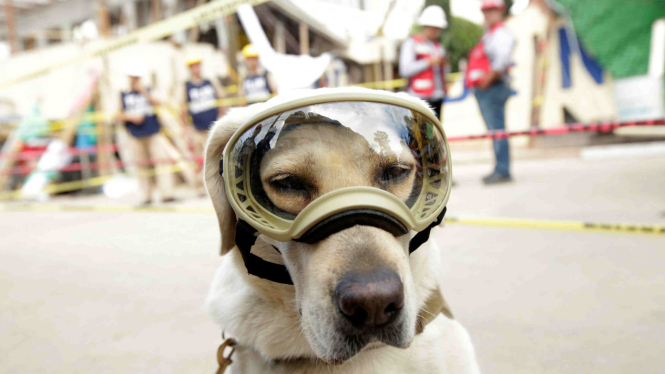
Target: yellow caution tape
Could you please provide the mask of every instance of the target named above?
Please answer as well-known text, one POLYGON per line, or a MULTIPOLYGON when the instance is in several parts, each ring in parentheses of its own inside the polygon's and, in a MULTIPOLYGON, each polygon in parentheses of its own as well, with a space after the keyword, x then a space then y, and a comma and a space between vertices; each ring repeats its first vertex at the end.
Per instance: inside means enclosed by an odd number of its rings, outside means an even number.
MULTIPOLYGON (((50 121, 50 131, 55 132, 69 127, 76 126, 85 121, 96 123, 113 120, 117 113, 112 113, 100 111, 86 113, 61 120, 50 121)), ((396 79, 394 80, 370 82, 352 85, 352 86, 379 89, 388 89, 401 88, 407 84, 409 80, 403 79, 396 79)), ((250 103, 257 102, 248 100, 244 97, 233 97, 229 98, 222 98, 215 101, 215 107, 230 107, 244 105, 250 103)), ((172 105, 166 104, 153 107, 153 109, 158 110, 163 107, 170 111, 176 118, 179 118, 178 109, 172 105)), ((459 78, 462 74, 458 73, 453 73, 446 76, 452 81, 459 78)), ((230 89, 237 93, 237 85, 227 86, 227 90, 230 89)), ((96 133, 97 129, 87 130, 96 133)), ((271 98, 277 95, 273 94, 267 98, 271 98)), ((17 123, 12 126, 18 126, 17 123)))
POLYGON ((66 128, 79 125, 82 122, 87 121, 85 122, 97 123, 109 120, 114 117, 110 113, 106 113, 102 111, 97 111, 73 117, 64 120, 50 121, 50 131, 56 131, 61 130, 66 128))
POLYGON ((40 76, 63 67, 83 62, 109 53, 127 46, 139 43, 159 40, 176 32, 192 28, 215 20, 227 15, 235 13, 238 6, 245 4, 257 5, 269 0, 215 0, 166 19, 136 30, 123 36, 114 38, 104 42, 99 46, 83 52, 76 56, 65 60, 33 71, 19 76, 10 78, 0 82, 0 89, 5 88, 14 84, 40 76))
POLYGON ((377 89, 378 88, 397 88, 405 86, 409 81, 406 79, 394 79, 396 80, 371 82, 356 84, 352 86, 377 89))
MULTIPOLYGON (((573 231, 600 232, 608 232, 630 234, 655 235, 665 235, 665 226, 653 225, 618 224, 559 221, 542 221, 534 220, 471 218, 446 218, 445 222, 449 224, 459 224, 500 227, 573 231)), ((16 203, 9 205, 0 205, 0 212, 14 212, 18 211, 27 212, 102 212, 123 213, 142 212, 146 213, 155 212, 207 214, 214 214, 214 209, 207 207, 156 206, 144 207, 122 206, 106 206, 102 205, 96 206, 68 205, 34 204, 21 205, 16 203)))
POLYGON ((452 224, 461 224, 487 226, 554 230, 579 231, 587 231, 608 232, 638 234, 657 235, 665 235, 665 226, 653 225, 621 224, 596 223, 592 222, 556 221, 523 220, 517 219, 456 218, 447 218, 444 222, 452 224))
POLYGON ((146 213, 157 212, 182 213, 207 214, 213 214, 215 209, 203 207, 186 207, 164 206, 135 207, 131 206, 106 206, 102 205, 94 206, 64 205, 36 204, 23 205, 15 204, 10 205, 0 205, 0 212, 92 212, 115 213, 146 212, 146 213))
MULTIPOLYGON (((113 120, 117 113, 98 111, 94 112, 86 113, 61 120, 50 121, 50 131, 53 132, 74 126, 78 126, 81 122, 86 121, 96 123, 113 120)), ((379 89, 389 89, 400 88, 406 85, 409 81, 405 79, 396 79, 394 80, 370 82, 352 85, 352 86, 379 89)), ((232 97, 230 98, 222 98, 215 101, 214 107, 230 107, 243 105, 259 101, 248 101, 246 97, 232 97)), ((158 110, 163 107, 170 111, 176 118, 179 118, 179 109, 169 104, 153 107, 153 109, 158 110)), ((452 81, 461 77, 461 73, 453 73, 446 76, 452 81)), ((231 89, 233 92, 237 92, 237 85, 227 86, 227 90, 231 89)), ((85 132, 97 134, 97 129, 90 129, 85 132)), ((18 126, 17 122, 11 125, 15 127, 18 126)), ((271 98, 277 95, 273 94, 267 98, 271 98)))
MULTIPOLYGON (((43 191, 49 194, 53 194, 74 191, 92 187, 97 187, 102 185, 107 181, 115 177, 115 176, 126 175, 152 176, 161 174, 178 172, 183 170, 182 165, 183 163, 192 164, 196 164, 196 162, 188 161, 183 161, 175 160, 179 164, 165 165, 159 165, 155 168, 145 170, 130 174, 126 173, 121 173, 105 176, 94 177, 89 179, 58 183, 49 185, 44 188, 43 191)), ((23 195, 21 189, 3 192, 0 192, 0 201, 20 199, 23 195)))

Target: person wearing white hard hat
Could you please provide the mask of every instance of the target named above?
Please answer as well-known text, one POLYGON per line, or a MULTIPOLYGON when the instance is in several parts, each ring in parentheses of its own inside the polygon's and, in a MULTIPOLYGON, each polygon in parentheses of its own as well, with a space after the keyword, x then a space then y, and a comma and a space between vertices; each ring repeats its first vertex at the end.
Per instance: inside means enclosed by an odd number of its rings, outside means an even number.
MULTIPOLYGON (((140 79, 147 75, 147 70, 141 60, 136 58, 130 58, 124 62, 124 72, 129 78, 131 89, 127 92, 121 92, 121 102, 122 110, 115 120, 122 121, 130 134, 129 141, 132 155, 139 171, 138 175, 141 197, 141 205, 148 205, 152 203, 153 182, 150 176, 149 165, 156 160, 162 160, 168 158, 166 147, 168 140, 160 131, 161 128, 153 107, 160 104, 143 85, 140 79)), ((171 172, 160 172, 157 166, 157 181, 163 203, 175 201, 173 194, 174 179, 171 172)))
POLYGON ((413 95, 425 100, 435 111, 438 118, 440 118, 442 102, 446 94, 445 71, 448 61, 445 49, 438 41, 442 30, 448 27, 445 12, 441 7, 434 5, 425 8, 416 22, 422 27, 422 32, 405 40, 400 49, 399 68, 399 74, 403 77, 408 79, 408 92, 413 95))
MULTIPOLYGON (((484 0, 481 7, 485 20, 486 30, 478 45, 471 50, 469 56, 469 64, 466 74, 467 85, 475 88, 475 94, 483 119, 489 131, 505 131, 505 109, 506 103, 512 93, 508 72, 515 43, 515 39, 503 23, 506 12, 506 6, 504 0, 484 0)), ((510 154, 508 140, 504 138, 493 140, 496 163, 494 171, 483 179, 484 184, 493 184, 512 181, 510 170, 510 154)))

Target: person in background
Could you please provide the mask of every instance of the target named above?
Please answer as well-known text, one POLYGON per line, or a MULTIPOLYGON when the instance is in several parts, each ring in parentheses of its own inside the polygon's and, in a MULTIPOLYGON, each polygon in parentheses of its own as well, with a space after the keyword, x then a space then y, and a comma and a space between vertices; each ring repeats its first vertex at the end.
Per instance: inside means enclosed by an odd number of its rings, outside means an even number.
POLYGON ((399 60, 399 74, 403 77, 408 79, 408 92, 428 102, 435 111, 438 118, 441 118, 442 101, 446 95, 445 76, 445 68, 448 62, 445 49, 438 41, 442 30, 448 26, 444 10, 440 6, 430 5, 423 10, 417 21, 418 25, 422 26, 422 32, 407 39, 401 46, 399 60))
POLYGON ((246 75, 242 81, 240 89, 240 96, 245 98, 250 104, 256 102, 265 101, 275 94, 277 94, 277 90, 270 74, 261 70, 259 63, 259 57, 257 49, 251 44, 247 44, 242 50, 247 71, 246 75))
POLYGON ((225 114, 225 108, 218 105, 217 100, 223 97, 222 89, 217 82, 202 78, 201 71, 201 58, 197 56, 189 56, 187 63, 190 73, 190 78, 183 87, 184 91, 182 95, 183 101, 182 120, 186 125, 189 121, 187 120, 188 114, 191 118, 191 122, 193 125, 193 132, 189 126, 185 127, 187 133, 193 141, 195 155, 199 157, 203 155, 209 129, 214 122, 225 114))
MULTIPOLYGON (((166 150, 168 140, 160 131, 160 125, 152 107, 161 104, 151 94, 149 89, 144 87, 140 79, 146 75, 146 69, 141 60, 132 57, 124 62, 124 70, 130 81, 130 92, 121 92, 121 99, 122 111, 115 119, 123 121, 130 135, 129 140, 132 155, 139 171, 139 184, 142 201, 141 205, 146 206, 152 203, 153 184, 149 169, 150 164, 158 160, 165 160, 168 156, 166 150)), ((172 172, 161 170, 156 163, 156 178, 163 203, 176 201, 173 195, 174 178, 172 172)))
MULTIPOLYGON (((475 88, 475 94, 482 116, 489 131, 505 130, 505 109, 506 103, 511 94, 508 72, 515 43, 515 39, 503 24, 506 8, 504 0, 483 0, 482 11, 484 15, 486 30, 478 45, 470 51, 466 80, 468 85, 475 88)), ((491 174, 483 178, 483 184, 494 184, 512 181, 510 170, 510 156, 508 139, 494 139, 493 144, 496 161, 495 169, 491 174)))

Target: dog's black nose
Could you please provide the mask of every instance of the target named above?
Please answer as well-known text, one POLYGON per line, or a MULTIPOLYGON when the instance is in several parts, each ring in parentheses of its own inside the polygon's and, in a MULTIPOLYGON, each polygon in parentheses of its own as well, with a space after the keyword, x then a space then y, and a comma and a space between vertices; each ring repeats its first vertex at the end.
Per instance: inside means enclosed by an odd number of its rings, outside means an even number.
POLYGON ((356 328, 367 328, 382 327, 393 322, 397 317, 404 304, 404 298, 403 285, 398 275, 390 270, 383 269, 376 271, 347 274, 340 279, 335 289, 340 311, 356 328))

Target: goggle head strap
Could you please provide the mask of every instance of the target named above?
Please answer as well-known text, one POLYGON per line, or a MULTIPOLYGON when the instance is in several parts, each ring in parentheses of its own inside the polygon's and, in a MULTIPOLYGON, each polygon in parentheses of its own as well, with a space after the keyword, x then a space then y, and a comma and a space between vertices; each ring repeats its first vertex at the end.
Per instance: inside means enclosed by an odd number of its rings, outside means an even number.
POLYGON ((236 224, 235 241, 238 248, 242 256, 245 265, 249 274, 274 282, 283 284, 292 285, 293 283, 286 266, 273 263, 267 261, 258 256, 251 253, 251 247, 255 244, 258 234, 257 230, 243 220, 238 220, 236 224))
POLYGON ((443 222, 447 209, 445 206, 438 216, 436 220, 430 224, 427 228, 422 231, 417 233, 409 242, 409 253, 411 254, 416 250, 423 244, 429 240, 431 229, 437 226, 443 222))
MULTIPOLYGON (((273 263, 267 261, 258 256, 251 253, 251 249, 255 243, 258 235, 258 231, 243 220, 238 220, 236 224, 235 242, 242 256, 245 265, 249 274, 274 282, 282 284, 292 285, 293 282, 286 266, 273 263)), ((431 230, 442 222, 448 207, 444 208, 435 221, 424 230, 416 234, 409 242, 409 253, 411 254, 423 244, 429 240, 431 230)), ((358 224, 374 226, 371 219, 367 219, 368 212, 364 211, 363 214, 358 214, 359 220, 349 220, 350 224, 343 224, 330 229, 331 220, 327 225, 328 229, 316 230, 317 234, 322 233, 328 234, 326 237, 334 233, 358 224)), ((311 243, 324 239, 323 235, 312 235, 306 240, 296 240, 311 243)), ((339 222, 341 217, 337 217, 339 222)))

